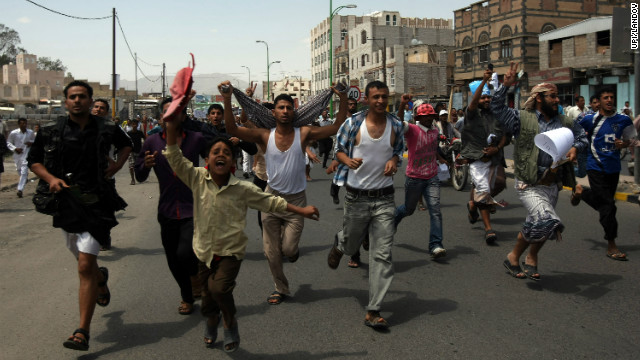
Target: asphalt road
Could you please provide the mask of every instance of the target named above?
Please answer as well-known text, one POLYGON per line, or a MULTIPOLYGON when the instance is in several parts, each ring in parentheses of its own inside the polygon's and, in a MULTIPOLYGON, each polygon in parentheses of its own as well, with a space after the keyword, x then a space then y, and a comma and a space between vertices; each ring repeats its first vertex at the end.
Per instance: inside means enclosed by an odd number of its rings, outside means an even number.
MULTIPOLYGON (((166 264, 156 219, 158 186, 153 174, 148 182, 130 187, 127 172, 121 171, 117 178, 118 189, 130 206, 118 215, 120 225, 113 230, 113 250, 100 254, 99 263, 110 268, 111 304, 106 308, 97 308, 92 322, 90 350, 87 354, 62 348, 62 343, 78 325, 76 261, 65 246, 59 230, 51 227, 51 218, 34 212, 30 200, 35 184, 26 185, 25 198, 18 200, 13 190, 0 192, 0 301, 2 305, 0 343, 3 359, 173 359, 177 358, 294 359, 424 359, 572 359, 637 358, 639 350, 640 242, 637 204, 618 202, 619 244, 632 261, 618 263, 605 257, 606 246, 596 212, 582 204, 575 209, 569 205, 569 194, 563 190, 557 209, 567 228, 562 242, 546 244, 540 255, 541 281, 517 280, 507 275, 502 265, 526 214, 516 197, 511 181, 502 196, 510 205, 493 216, 493 225, 499 236, 497 246, 485 246, 482 226, 468 224, 464 204, 470 194, 443 187, 441 196, 447 257, 442 261, 430 261, 427 251, 428 213, 420 211, 403 220, 397 233, 393 253, 396 275, 381 312, 392 325, 389 331, 381 334, 363 325, 368 293, 367 259, 361 269, 349 269, 344 258, 336 271, 327 268, 326 259, 334 234, 342 224, 342 205, 335 206, 328 195, 330 180, 318 166, 313 169, 307 199, 321 210, 320 222, 307 220, 301 243, 301 257, 297 263, 284 265, 294 296, 279 306, 268 305, 265 300, 274 287, 263 253, 254 210, 249 213, 247 231, 250 240, 235 291, 242 347, 230 356, 221 350, 221 332, 215 349, 205 349, 202 339, 204 322, 198 311, 189 316, 178 315, 179 292, 166 264)), ((404 175, 395 176, 397 206, 403 199, 404 175)))

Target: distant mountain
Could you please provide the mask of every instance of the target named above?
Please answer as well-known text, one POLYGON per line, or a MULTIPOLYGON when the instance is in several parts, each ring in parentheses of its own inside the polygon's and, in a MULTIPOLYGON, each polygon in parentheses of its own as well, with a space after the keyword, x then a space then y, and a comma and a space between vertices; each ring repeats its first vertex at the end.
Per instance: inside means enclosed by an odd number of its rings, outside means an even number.
MULTIPOLYGON (((198 94, 209 95, 220 95, 216 85, 225 80, 229 80, 234 87, 240 87, 240 89, 246 89, 249 85, 246 81, 231 75, 216 73, 211 74, 202 74, 194 75, 194 83, 193 87, 198 94)), ((138 80, 138 90, 139 94, 151 92, 161 92, 161 80, 154 82, 152 82, 144 78, 138 80)), ((135 90, 135 81, 124 80, 120 80, 120 87, 124 87, 126 89, 135 90)), ((169 93, 169 88, 175 76, 167 76, 166 83, 167 93, 169 93)), ((255 97, 262 98, 262 90, 260 85, 256 89, 255 97)), ((148 77, 154 79, 153 75, 148 77)))

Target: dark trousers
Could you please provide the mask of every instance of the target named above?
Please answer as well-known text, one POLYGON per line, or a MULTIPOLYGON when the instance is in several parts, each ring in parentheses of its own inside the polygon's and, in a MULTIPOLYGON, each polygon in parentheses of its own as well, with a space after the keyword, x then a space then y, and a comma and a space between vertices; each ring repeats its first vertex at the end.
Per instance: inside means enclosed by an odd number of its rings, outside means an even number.
POLYGON ((326 164, 329 157, 329 155, 333 146, 333 141, 331 138, 327 138, 319 141, 319 155, 323 155, 323 168, 326 168, 327 166, 326 164))
MULTIPOLYGON (((253 184, 254 184, 259 187, 262 191, 265 191, 267 185, 267 181, 261 179, 256 176, 254 176, 253 180, 253 184)), ((258 223, 261 230, 262 230, 262 226, 261 213, 259 210, 257 214, 258 218, 258 223)))
POLYGON ((201 312, 204 317, 211 317, 217 315, 222 311, 228 321, 236 314, 236 310, 233 293, 236 283, 236 278, 239 272, 242 261, 237 259, 234 256, 220 257, 218 261, 214 260, 210 265, 204 286, 205 289, 203 293, 201 312))
POLYGON ((162 244, 164 248, 167 261, 170 270, 180 289, 182 300, 188 303, 194 302, 190 277, 198 274, 198 260, 193 251, 192 245, 193 235, 193 218, 183 219, 171 219, 158 214, 158 222, 160 223, 162 244))
POLYGON ((616 214, 617 210, 614 197, 618 185, 619 177, 619 173, 611 174, 593 170, 587 170, 587 174, 589 182, 591 188, 583 190, 582 198, 585 202, 599 213, 599 220, 605 232, 604 238, 609 241, 614 240, 617 236, 618 224, 616 218, 616 214))

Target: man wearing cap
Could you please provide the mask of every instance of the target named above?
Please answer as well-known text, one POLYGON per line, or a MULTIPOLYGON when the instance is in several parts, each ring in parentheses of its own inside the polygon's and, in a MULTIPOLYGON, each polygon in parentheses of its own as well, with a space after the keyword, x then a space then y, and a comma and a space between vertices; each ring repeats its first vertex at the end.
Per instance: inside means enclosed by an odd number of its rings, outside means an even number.
POLYGON ((369 237, 369 301, 366 307, 367 312, 364 322, 366 326, 384 329, 388 327, 387 321, 380 316, 381 304, 393 279, 393 271, 391 251, 395 232, 394 217, 395 212, 393 178, 403 155, 404 146, 403 135, 403 123, 396 116, 386 112, 389 98, 389 90, 387 85, 379 81, 371 81, 365 88, 365 99, 370 109, 358 113, 343 124, 338 132, 336 157, 340 163, 336 174, 338 186, 344 184, 347 191, 344 207, 343 228, 335 236, 335 242, 328 256, 328 266, 333 269, 337 268, 343 254, 352 255, 360 248, 362 234, 368 231, 369 237))
POLYGON ((497 177, 502 158, 501 150, 505 146, 507 138, 502 129, 489 108, 491 100, 490 90, 485 84, 491 77, 491 70, 486 70, 482 80, 478 85, 477 81, 470 84, 470 88, 473 94, 472 100, 467 108, 462 135, 461 157, 470 164, 469 169, 473 186, 467 206, 469 223, 474 224, 480 215, 484 225, 485 233, 484 237, 486 244, 493 244, 497 239, 497 234, 492 228, 490 221, 490 214, 495 202, 492 196, 492 192, 496 186, 497 177))
POLYGON ((449 114, 446 109, 442 109, 439 113, 439 120, 436 125, 442 135, 445 135, 447 139, 451 141, 454 138, 459 138, 460 134, 455 128, 452 123, 449 122, 449 114))
MULTIPOLYGON (((424 197, 429 211, 430 219, 429 251, 433 260, 446 256, 446 251, 442 244, 443 237, 442 226, 442 215, 440 209, 440 182, 438 176, 438 160, 442 163, 447 162, 438 152, 438 130, 433 127, 433 121, 438 118, 431 105, 427 103, 422 103, 416 108, 415 119, 417 124, 411 124, 405 120, 404 125, 404 135, 408 151, 408 162, 406 171, 405 190, 405 202, 395 209, 394 222, 396 228, 403 218, 413 214, 420 198, 424 197)), ((411 99, 410 95, 404 94, 401 99, 398 115, 401 119, 406 105, 411 99)))
POLYGON ((521 202, 528 213, 522 228, 518 235, 516 244, 503 263, 511 275, 517 278, 529 277, 534 280, 540 280, 540 275, 537 269, 539 251, 547 240, 560 240, 564 226, 556 213, 555 208, 561 183, 563 167, 550 170, 553 159, 534 145, 534 137, 540 133, 564 127, 571 129, 574 136, 572 147, 566 155, 570 161, 575 161, 577 152, 588 146, 584 130, 570 119, 558 113, 558 90, 554 84, 542 83, 534 86, 529 97, 521 111, 509 108, 506 104, 506 95, 508 90, 517 80, 517 63, 512 63, 510 69, 504 76, 503 86, 496 93, 491 102, 491 109, 505 131, 513 134, 516 139, 514 149, 515 187, 521 202), (523 263, 524 272, 520 266, 519 261, 521 256, 528 247, 529 251, 523 263))
POLYGON ((615 96, 612 88, 602 88, 596 95, 600 105, 598 113, 585 116, 579 123, 586 130, 589 143, 587 166, 587 175, 591 188, 583 190, 581 185, 577 185, 571 202, 575 207, 582 198, 585 202, 599 213, 599 219, 605 233, 604 238, 608 241, 607 257, 615 260, 628 261, 626 254, 619 250, 615 242, 617 235, 618 224, 615 216, 617 211, 614 197, 618 185, 621 168, 620 150, 629 147, 636 135, 636 131, 630 118, 623 114, 615 114, 615 96))

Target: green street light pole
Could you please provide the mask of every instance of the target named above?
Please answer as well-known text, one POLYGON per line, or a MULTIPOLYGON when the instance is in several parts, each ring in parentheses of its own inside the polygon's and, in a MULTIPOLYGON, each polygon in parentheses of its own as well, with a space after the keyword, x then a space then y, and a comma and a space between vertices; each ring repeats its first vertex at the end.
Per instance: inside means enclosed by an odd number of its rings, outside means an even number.
POLYGON ((267 52, 267 84, 268 82, 267 102, 270 98, 270 88, 269 69, 270 65, 269 58, 269 49, 268 45, 266 41, 258 40, 256 40, 256 43, 261 43, 265 44, 267 52))
MULTIPOLYGON (((330 15, 329 19, 330 23, 329 38, 330 47, 329 52, 329 61, 330 87, 333 83, 333 40, 332 42, 333 37, 333 33, 332 29, 333 19, 334 15, 338 13, 341 9, 346 8, 356 8, 357 5, 352 4, 341 6, 333 10, 332 5, 332 0, 330 0, 330 15)), ((330 113, 333 117, 333 111, 334 107, 333 102, 333 95, 330 102, 330 113)))

